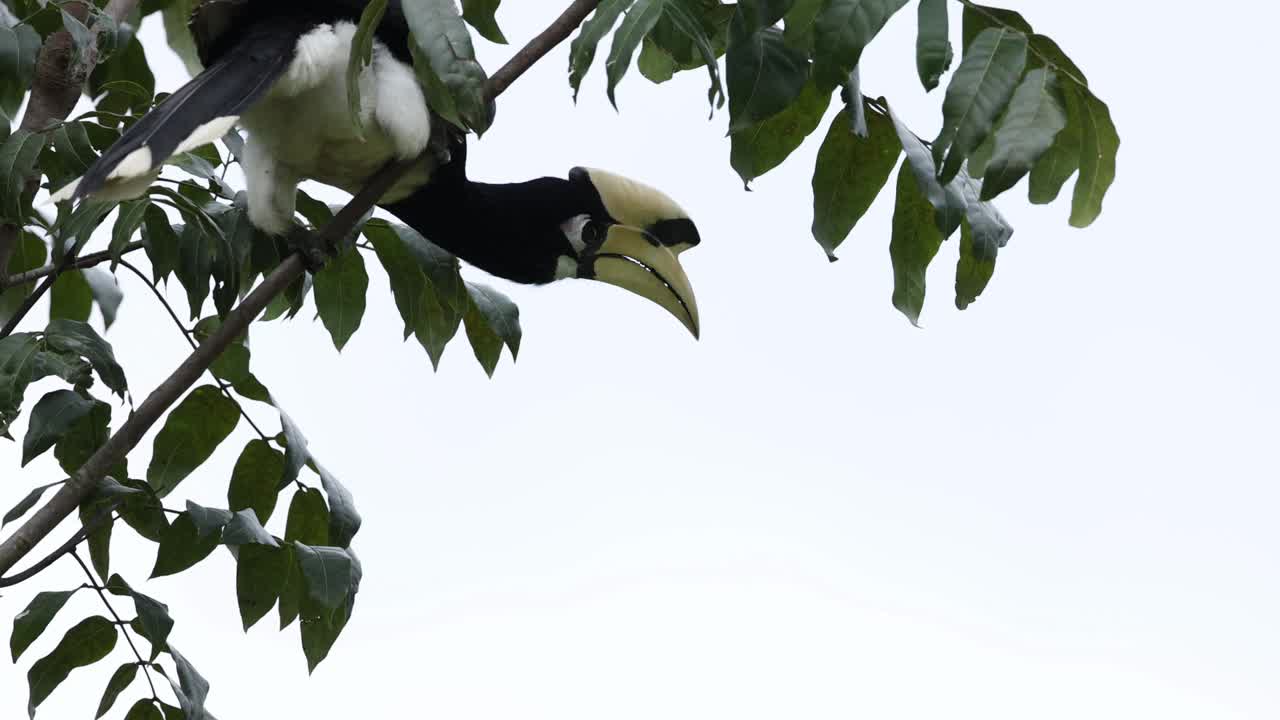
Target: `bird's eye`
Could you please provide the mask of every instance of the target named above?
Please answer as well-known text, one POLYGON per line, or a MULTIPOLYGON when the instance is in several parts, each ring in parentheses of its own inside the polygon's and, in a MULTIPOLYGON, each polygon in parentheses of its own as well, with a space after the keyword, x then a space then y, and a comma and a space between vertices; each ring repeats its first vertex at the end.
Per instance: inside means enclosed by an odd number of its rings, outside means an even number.
POLYGON ((603 230, 601 224, 593 220, 589 220, 582 226, 581 238, 586 248, 593 248, 598 247, 601 243, 603 234, 603 230))

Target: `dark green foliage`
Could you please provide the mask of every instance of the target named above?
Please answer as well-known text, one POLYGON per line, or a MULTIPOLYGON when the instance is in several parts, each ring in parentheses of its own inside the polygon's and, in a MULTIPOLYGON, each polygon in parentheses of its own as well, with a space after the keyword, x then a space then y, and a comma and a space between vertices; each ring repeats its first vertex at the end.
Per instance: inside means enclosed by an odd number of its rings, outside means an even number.
POLYGON ((28 673, 30 715, 34 716, 36 707, 41 703, 77 668, 93 664, 107 656, 114 647, 118 638, 117 628, 111 622, 102 616, 94 616, 82 621, 70 629, 52 652, 34 663, 28 673))
POLYGON ((155 439, 152 460, 147 473, 147 479, 160 498, 164 497, 192 472, 205 462, 234 429, 240 418, 238 408, 214 386, 202 386, 193 391, 169 414, 164 426, 155 439))

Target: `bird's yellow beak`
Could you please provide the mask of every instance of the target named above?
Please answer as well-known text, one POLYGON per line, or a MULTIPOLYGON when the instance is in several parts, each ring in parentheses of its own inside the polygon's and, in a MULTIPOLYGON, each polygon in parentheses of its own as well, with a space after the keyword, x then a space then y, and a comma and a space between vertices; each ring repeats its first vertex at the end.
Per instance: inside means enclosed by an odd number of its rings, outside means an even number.
POLYGON ((700 323, 695 297, 689 280, 675 253, 643 230, 628 225, 611 225, 605 240, 593 254, 590 277, 625 289, 651 300, 673 314, 697 339, 700 334, 700 323))

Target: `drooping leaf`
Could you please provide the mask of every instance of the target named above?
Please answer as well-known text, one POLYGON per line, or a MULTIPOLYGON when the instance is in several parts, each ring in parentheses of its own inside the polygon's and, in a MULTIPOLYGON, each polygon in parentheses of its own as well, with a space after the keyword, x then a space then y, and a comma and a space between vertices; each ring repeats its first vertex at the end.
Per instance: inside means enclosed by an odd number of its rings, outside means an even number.
POLYGON ((157 708, 152 699, 146 698, 137 701, 129 710, 123 720, 169 720, 161 715, 161 711, 157 708))
POLYGON ((228 510, 203 506, 188 500, 186 504, 187 513, 195 527, 198 534, 201 538, 217 534, 230 523, 234 514, 228 510))
POLYGON ((169 527, 169 523, 160 501, 149 484, 142 480, 129 479, 122 481, 125 486, 139 492, 127 498, 116 508, 121 518, 143 538, 158 543, 162 540, 169 527))
POLYGON ((28 706, 30 716, 35 717, 35 710, 75 669, 93 664, 107 656, 114 647, 118 638, 117 629, 111 621, 101 616, 93 616, 82 621, 70 629, 52 652, 35 663, 28 672, 28 682, 30 693, 28 706))
POLYGON ((255 544, 240 547, 237 557, 236 592, 239 610, 243 626, 246 631, 270 611, 279 597, 288 577, 288 564, 292 562, 292 556, 287 548, 255 544))
POLYGON ((982 200, 989 200, 1016 184, 1028 172, 1052 144, 1055 136, 1066 124, 1066 117, 1055 75, 1049 69, 1039 68, 1029 72, 1017 89, 1001 122, 993 137, 993 154, 985 169, 981 194, 982 200))
POLYGON ((51 349, 76 354, 88 360, 105 385, 122 398, 127 387, 124 371, 116 360, 111 345, 104 339, 88 324, 71 320, 53 320, 45 330, 45 339, 51 349))
POLYGON ((364 227, 364 234, 371 242, 380 261, 387 273, 396 304, 405 323, 405 337, 413 335, 428 353, 434 367, 438 367, 444 348, 456 333, 462 318, 462 313, 452 308, 447 296, 442 298, 437 283, 429 281, 411 241, 417 234, 397 226, 371 221, 364 227))
POLYGON ((206 461, 235 428, 240 418, 239 411, 235 403, 228 399, 214 386, 206 385, 195 389, 170 413, 163 427, 155 439, 152 458, 146 477, 161 499, 169 494, 192 472, 206 461))
POLYGON ((89 414, 95 408, 95 401, 71 390, 58 390, 46 394, 33 408, 30 423, 23 444, 23 456, 22 463, 24 467, 32 460, 51 448, 74 427, 76 423, 89 414))
MULTIPOLYGON (((58 440, 54 453, 63 471, 72 476, 110 437, 111 405, 100 401, 95 401, 91 410, 79 420, 58 440)), ((127 461, 123 458, 107 470, 114 478, 128 478, 127 461)))
POLYGON ((862 53, 891 17, 906 4, 907 0, 828 0, 814 21, 815 71, 825 87, 836 87, 858 66, 862 53))
POLYGON ((428 104, 447 119, 482 134, 488 127, 492 119, 486 91, 487 75, 476 59, 469 32, 454 0, 421 0, 401 5, 411 32, 414 63, 427 94, 428 104))
POLYGON ((1114 181, 1116 172, 1116 162, 1120 141, 1116 128, 1112 120, 1108 106, 1089 91, 1075 88, 1071 91, 1078 95, 1079 120, 1081 131, 1081 152, 1078 178, 1075 186, 1070 224, 1081 229, 1092 224, 1101 213, 1104 196, 1114 181))
MULTIPOLYGON (((119 696, 136 678, 139 666, 136 662, 129 662, 119 667, 111 676, 98 707, 95 718, 100 718, 108 712, 114 705, 119 696)), ((130 710, 130 714, 125 718, 131 717, 134 711, 130 710)))
POLYGON ((812 183, 814 198, 813 236, 829 257, 834 258, 835 251, 870 207, 891 174, 901 152, 901 146, 891 120, 876 112, 868 112, 868 135, 863 139, 850 130, 846 109, 834 118, 819 153, 812 183))
POLYGON ((355 33, 352 40, 346 73, 348 112, 352 127, 358 139, 364 141, 364 129, 360 79, 364 71, 372 62, 374 35, 386 12, 388 0, 371 0, 364 7, 355 33))
POLYGON ((107 577, 110 572, 110 548, 114 527, 112 512, 118 500, 108 497, 92 497, 79 505, 78 514, 82 527, 88 533, 86 542, 89 552, 91 565, 100 577, 107 577))
POLYGON ((593 62, 597 48, 601 40, 612 30, 618 19, 634 0, 603 0, 592 15, 582 25, 578 34, 571 43, 570 50, 569 80, 576 101, 582 81, 593 62))
POLYGON ((10 639, 11 658, 15 663, 23 653, 44 631, 52 620, 77 590, 52 592, 41 592, 36 595, 21 613, 14 618, 13 629, 10 639))
POLYGON ((8 221, 20 226, 24 224, 29 213, 33 194, 27 186, 27 180, 36 170, 36 162, 45 143, 45 135, 41 133, 33 133, 19 129, 11 134, 0 145, 0 221, 8 221))
POLYGON ((997 253, 997 246, 991 243, 977 242, 969 223, 965 222, 961 227, 961 237, 960 254, 956 273, 955 288, 957 309, 966 310, 986 288, 994 272, 997 253))
POLYGON ((18 24, 11 26, 0 21, 0 137, 6 136, 26 93, 30 89, 34 74, 36 60, 41 44, 41 36, 28 24, 18 24))
POLYGON ((949 69, 953 59, 953 51, 949 38, 949 24, 947 0, 921 0, 918 9, 917 62, 917 68, 920 79, 926 90, 931 91, 937 87, 943 74, 949 69))
POLYGON ((323 495, 317 489, 309 488, 295 492, 288 511, 284 539, 288 542, 298 541, 313 546, 324 546, 329 544, 330 521, 328 508, 323 495))
POLYGON ((982 32, 967 49, 949 84, 943 106, 943 126, 933 145, 933 161, 940 166, 939 181, 949 183, 959 172, 965 159, 986 140, 996 121, 1011 99, 1026 65, 1027 36, 1019 32, 993 28, 982 32))
POLYGON ((48 490, 54 487, 61 485, 63 481, 43 485, 36 488, 31 491, 20 501, 7 512, 0 521, 0 529, 12 522, 22 517, 34 507, 48 490))
POLYGON ((328 262, 315 277, 315 299, 317 310, 337 349, 341 351, 360 325, 365 311, 369 279, 363 258, 358 248, 351 247, 328 262))
POLYGON ((501 0, 462 0, 463 18, 483 37, 491 42, 499 44, 507 44, 507 40, 496 22, 495 15, 501 0))
POLYGON ((211 554, 220 542, 220 532, 215 532, 202 537, 188 513, 184 513, 175 517, 159 544, 156 561, 151 574, 152 578, 175 574, 190 568, 211 554))
POLYGON ((818 126, 830 103, 831 93, 821 91, 811 79, 795 101, 780 113, 731 135, 731 165, 746 184, 772 170, 789 157, 818 126))
POLYGON ((137 620, 142 629, 141 634, 155 647, 165 647, 174 623, 167 606, 151 597, 134 590, 118 575, 113 575, 107 582, 107 590, 117 596, 130 598, 134 601, 137 620))
POLYGON ((335 546, 344 548, 349 546, 352 539, 362 525, 362 519, 355 507, 353 496, 347 488, 331 473, 317 463, 316 468, 321 478, 324 491, 328 498, 329 514, 329 542, 335 546))
POLYGON ((263 545, 271 547, 278 547, 278 543, 262 525, 252 510, 241 510, 233 514, 231 519, 223 530, 222 539, 223 544, 233 546, 256 545, 263 545))
POLYGON ((284 474, 285 464, 285 455, 274 449, 266 440, 254 439, 245 446, 233 470, 228 492, 229 508, 233 511, 252 509, 263 524, 271 517, 278 500, 278 487, 284 474))
POLYGON ((73 270, 58 275, 50 292, 50 319, 64 318, 83 322, 88 322, 92 310, 93 294, 81 271, 73 270))
POLYGON ((210 687, 208 682, 177 649, 170 646, 169 652, 175 664, 177 679, 166 676, 183 712, 186 720, 207 720, 208 717, 204 707, 210 687))
MULTIPOLYGON (((19 233, 9 261, 8 275, 11 276, 40 268, 45 264, 48 256, 47 248, 44 242, 34 234, 23 231, 19 233)), ((34 282, 19 284, 0 291, 0 323, 6 323, 21 306, 35 286, 34 282)))
POLYGON ((730 26, 730 42, 726 57, 726 81, 729 97, 730 131, 735 132, 748 128, 784 110, 800 95, 809 77, 808 54, 786 43, 781 30, 772 25, 777 21, 777 11, 756 9, 753 3, 740 3, 730 26))
POLYGON ((484 285, 467 283, 467 289, 471 302, 465 317, 466 332, 477 359, 491 378, 496 367, 504 344, 510 349, 513 360, 517 357, 522 333, 519 322, 519 309, 509 298, 484 285))
POLYGON ((608 81, 607 94, 613 106, 617 107, 615 91, 618 84, 628 71, 635 52, 644 38, 654 27, 661 17, 666 0, 635 0, 627 10, 626 14, 614 35, 609 55, 606 61, 606 73, 608 81))
POLYGON ((938 181, 936 166, 928 148, 890 109, 890 116, 913 173, 922 190, 935 210, 935 222, 946 240, 959 226, 963 219, 967 210, 967 204, 954 183, 945 186, 938 181))
POLYGON ((962 51, 967 54, 978 36, 984 31, 992 28, 1003 29, 1029 34, 1033 32, 1031 25, 1016 11, 1006 9, 980 5, 972 2, 965 2, 962 21, 962 51))
POLYGON ((109 249, 113 258, 113 269, 118 262, 127 246, 143 225, 147 211, 151 204, 150 200, 143 198, 122 203, 119 207, 119 212, 115 223, 112 228, 112 234, 109 249))
POLYGON ((310 453, 308 441, 300 429, 282 408, 277 407, 280 417, 286 450, 285 470, 279 482, 278 488, 281 489, 296 481, 301 470, 312 458, 310 453))
POLYGON ((160 207, 153 204, 145 211, 142 238, 144 247, 151 264, 154 281, 166 280, 178 266, 181 253, 179 235, 184 233, 185 229, 182 225, 176 228, 171 225, 167 216, 160 207))
POLYGON ((313 547, 294 541, 293 547, 302 576, 306 584, 310 598, 328 610, 334 610, 340 606, 351 590, 351 558, 344 549, 333 547, 313 547))
POLYGON ((27 386, 36 379, 36 369, 41 343, 36 335, 28 333, 16 333, 4 338, 0 338, 0 434, 7 436, 8 425, 17 417, 22 404, 27 386))
POLYGON ((927 269, 943 242, 942 234, 934 221, 934 209, 922 191, 909 166, 904 163, 898 174, 896 203, 893 215, 890 251, 894 277, 893 304, 917 327, 925 298, 927 269))

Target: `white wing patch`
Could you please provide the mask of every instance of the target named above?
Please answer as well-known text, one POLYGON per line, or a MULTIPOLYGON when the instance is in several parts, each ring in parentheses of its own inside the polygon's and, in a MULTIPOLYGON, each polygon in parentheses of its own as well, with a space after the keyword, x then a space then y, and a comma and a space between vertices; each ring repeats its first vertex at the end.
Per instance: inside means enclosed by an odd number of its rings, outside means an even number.
POLYGON ((107 177, 107 181, 136 177, 148 173, 153 167, 151 149, 144 146, 132 152, 119 163, 107 177))
POLYGON ((174 154, 179 154, 215 141, 223 137, 239 120, 239 116, 223 116, 210 121, 200 126, 185 140, 175 149, 174 154))

